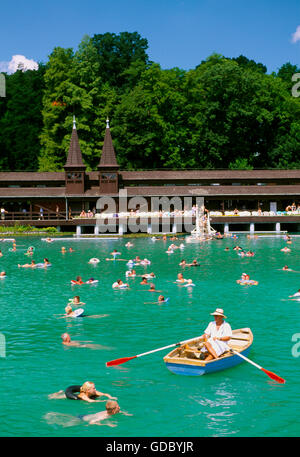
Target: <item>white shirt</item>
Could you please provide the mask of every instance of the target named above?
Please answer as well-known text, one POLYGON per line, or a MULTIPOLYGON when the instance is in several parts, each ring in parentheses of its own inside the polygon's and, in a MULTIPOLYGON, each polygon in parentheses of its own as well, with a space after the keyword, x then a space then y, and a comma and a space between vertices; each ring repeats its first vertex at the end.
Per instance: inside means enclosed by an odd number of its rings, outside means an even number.
POLYGON ((231 325, 224 321, 223 322, 219 328, 220 329, 217 329, 215 321, 211 321, 213 322, 210 322, 204 333, 208 335, 213 338, 214 337, 222 338, 223 337, 231 337, 232 335, 231 325))
POLYGON ((215 321, 211 322, 210 322, 206 330, 205 329, 205 334, 209 336, 210 337, 208 340, 218 356, 219 356, 228 350, 229 348, 228 344, 229 340, 227 342, 218 340, 213 340, 214 337, 220 338, 225 337, 230 337, 232 336, 232 332, 231 327, 228 323, 224 322, 223 322, 219 328, 218 330, 216 327, 216 322, 215 321))

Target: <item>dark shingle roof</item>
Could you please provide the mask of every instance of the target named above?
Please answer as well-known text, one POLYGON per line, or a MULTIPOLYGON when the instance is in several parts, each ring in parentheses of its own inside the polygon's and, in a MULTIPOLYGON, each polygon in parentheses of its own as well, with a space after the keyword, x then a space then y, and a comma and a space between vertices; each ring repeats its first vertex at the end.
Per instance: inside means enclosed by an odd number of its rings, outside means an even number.
POLYGON ((107 124, 104 141, 101 158, 98 167, 119 167, 118 163, 117 162, 114 147, 112 141, 109 125, 107 120, 107 124))
POLYGON ((81 168, 86 168, 83 162, 82 158, 82 154, 80 148, 75 122, 74 121, 72 132, 71 140, 66 163, 64 167, 67 168, 77 168, 83 169, 81 168))

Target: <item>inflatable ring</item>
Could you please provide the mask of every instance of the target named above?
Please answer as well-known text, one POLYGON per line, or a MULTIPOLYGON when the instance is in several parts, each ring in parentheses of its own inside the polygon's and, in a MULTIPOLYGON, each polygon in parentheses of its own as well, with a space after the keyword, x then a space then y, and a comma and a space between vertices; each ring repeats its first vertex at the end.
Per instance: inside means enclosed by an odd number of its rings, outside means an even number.
POLYGON ((80 308, 79 308, 74 311, 73 312, 73 317, 76 317, 74 318, 82 316, 84 312, 84 309, 80 308))
POLYGON ((71 385, 65 390, 65 394, 68 399, 76 400, 80 400, 80 399, 76 393, 76 392, 80 392, 81 386, 79 385, 71 385))
POLYGON ((95 264, 100 262, 101 261, 97 258, 91 258, 88 263, 95 263, 95 264))

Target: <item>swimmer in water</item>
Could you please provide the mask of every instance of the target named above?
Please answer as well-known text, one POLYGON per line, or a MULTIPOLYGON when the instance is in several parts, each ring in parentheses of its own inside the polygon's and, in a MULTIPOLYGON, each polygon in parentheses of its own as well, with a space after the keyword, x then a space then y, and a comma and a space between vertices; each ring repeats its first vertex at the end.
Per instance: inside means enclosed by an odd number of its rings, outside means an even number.
POLYGON ((70 247, 69 250, 69 252, 75 252, 75 250, 70 247))
POLYGON ((148 285, 149 284, 146 278, 143 278, 141 282, 140 281, 140 285, 148 285))
POLYGON ((69 299, 69 303, 67 304, 77 306, 85 305, 86 303, 80 301, 80 297, 75 295, 73 299, 69 299))
POLYGON ((280 250, 283 252, 289 252, 292 250, 286 247, 285 247, 280 250))
POLYGON ((2 279, 6 277, 6 273, 7 272, 3 271, 1 272, 0 273, 0 279, 2 279))
POLYGON ((43 261, 44 262, 41 266, 41 268, 48 268, 46 267, 51 266, 51 264, 48 259, 49 258, 44 258, 43 261))
POLYGON ((66 253, 66 248, 64 247, 62 247, 61 250, 62 253, 66 253))
POLYGON ((126 272, 126 277, 136 277, 136 271, 134 270, 130 270, 126 272))
POLYGON ((185 283, 184 287, 188 287, 195 286, 195 283, 194 285, 192 279, 188 279, 186 285, 185 283))
POLYGON ((95 349, 108 349, 107 347, 97 344, 84 344, 87 343, 91 343, 88 341, 72 341, 70 335, 67 333, 65 333, 61 335, 62 340, 62 344, 66 346, 79 347, 95 349))
POLYGON ((84 284, 84 283, 81 276, 77 276, 76 279, 76 284, 81 284, 79 285, 83 284, 84 284))
POLYGON ((127 283, 123 283, 123 281, 119 279, 120 280, 117 280, 114 284, 113 282, 112 288, 116 289, 121 288, 129 288, 129 285, 127 283))
POLYGON ((143 304, 162 304, 168 301, 168 299, 165 299, 163 295, 161 295, 158 297, 158 301, 156 302, 146 302, 143 304))
POLYGON ((68 304, 65 308, 65 315, 61 317, 64 317, 62 318, 67 317, 76 317, 76 315, 75 315, 71 306, 71 305, 68 304))
POLYGON ((297 300, 300 300, 300 290, 299 288, 298 292, 297 292, 294 294, 289 296, 289 298, 293 298, 297 297, 297 300))
MULTIPOLYGON (((117 399, 115 398, 117 397, 113 397, 109 394, 101 392, 96 390, 95 385, 93 382, 86 381, 80 388, 80 392, 77 396, 78 399, 89 402, 95 402, 104 401, 102 400, 96 400, 94 399, 102 396, 105 396, 111 400, 117 399)), ((65 391, 61 390, 57 392, 48 396, 49 399, 62 399, 67 398, 65 394, 65 391)))
POLYGON ((150 289, 147 291, 152 292, 158 292, 158 293, 163 291, 157 290, 156 291, 155 286, 152 282, 150 285, 150 289))
POLYGON ((30 264, 26 264, 22 265, 18 264, 19 269, 20 267, 23 268, 35 268, 36 266, 36 264, 34 260, 32 260, 30 264))
POLYGON ((133 247, 134 246, 131 242, 127 242, 125 245, 125 247, 129 248, 127 247, 133 247))
POLYGON ((146 259, 141 260, 140 263, 142 265, 150 265, 151 263, 151 261, 145 258, 146 259))
POLYGON ((100 262, 101 261, 97 258, 91 258, 88 263, 91 264, 95 264, 100 262))
POLYGON ((187 282, 187 280, 183 278, 182 272, 181 274, 180 272, 177 276, 177 279, 175 283, 183 283, 187 282))
POLYGON ((235 250, 243 250, 243 248, 239 246, 236 246, 232 249, 235 250))
MULTIPOLYGON (((60 317, 61 318, 66 318, 70 317, 75 318, 79 316, 73 311, 73 310, 70 304, 68 304, 65 309, 65 314, 60 317)), ((78 317, 95 318, 100 318, 108 316, 106 315, 108 314, 100 315, 93 315, 87 316, 82 314, 78 317)))
POLYGON ((180 261, 182 262, 179 263, 179 266, 186 266, 187 264, 185 260, 184 259, 180 261))
MULTIPOLYGON (((128 416, 132 415, 120 410, 120 407, 116 401, 107 401, 106 406, 106 410, 104 411, 93 414, 81 415, 77 417, 80 419, 86 422, 91 425, 105 425, 100 422, 102 421, 109 418, 114 415, 120 413, 128 416)), ((104 424, 111 427, 117 426, 115 425, 117 424, 108 423, 104 424)))
POLYGON ((194 259, 191 264, 187 264, 187 266, 191 267, 196 266, 200 266, 200 264, 196 261, 198 260, 194 259))
POLYGON ((85 284, 91 284, 99 282, 97 281, 99 280, 95 280, 93 277, 91 278, 85 282, 87 283, 85 284))
POLYGON ((152 272, 148 274, 145 274, 141 275, 142 278, 151 279, 156 277, 154 273, 152 272))

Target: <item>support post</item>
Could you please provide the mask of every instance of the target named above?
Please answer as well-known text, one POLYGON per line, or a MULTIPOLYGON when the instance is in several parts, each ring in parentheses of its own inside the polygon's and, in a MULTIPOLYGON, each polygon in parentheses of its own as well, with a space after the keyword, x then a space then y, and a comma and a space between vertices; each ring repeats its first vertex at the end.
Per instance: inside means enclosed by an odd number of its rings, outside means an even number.
POLYGON ((82 226, 78 225, 76 227, 76 236, 80 236, 81 234, 81 227, 82 226))
POLYGON ((252 221, 250 224, 250 233, 254 233, 255 231, 255 225, 252 221))

